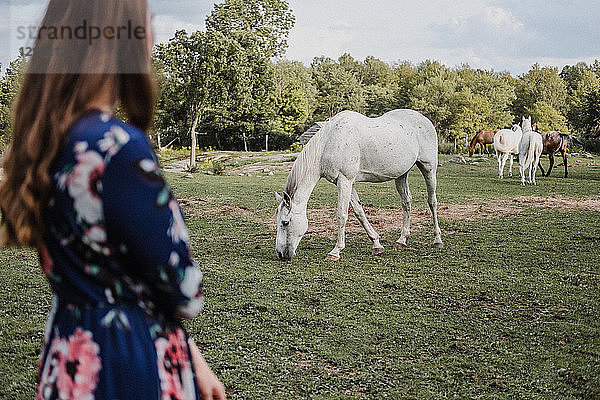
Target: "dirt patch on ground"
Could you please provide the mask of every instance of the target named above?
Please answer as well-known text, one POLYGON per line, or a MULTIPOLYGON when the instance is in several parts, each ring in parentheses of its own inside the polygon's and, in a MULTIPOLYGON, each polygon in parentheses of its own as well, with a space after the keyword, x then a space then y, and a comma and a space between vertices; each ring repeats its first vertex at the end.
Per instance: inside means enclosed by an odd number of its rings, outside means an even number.
POLYGON ((513 203, 536 207, 548 208, 566 210, 598 211, 600 211, 600 198, 598 197, 579 199, 557 196, 542 197, 540 196, 533 196, 531 197, 521 197, 512 199, 513 203))
POLYGON ((237 206, 231 205, 221 205, 223 206, 215 207, 198 208, 196 207, 184 207, 185 213, 187 215, 200 216, 217 215, 221 214, 242 216, 247 217, 255 217, 256 215, 251 209, 244 207, 237 206))
POLYGON ((249 165, 239 168, 234 168, 229 172, 232 174, 257 174, 261 173, 282 172, 286 172, 290 171, 293 165, 293 162, 283 162, 279 164, 268 164, 258 163, 249 165))
MULTIPOLYGON (((445 220, 474 221, 493 218, 501 218, 520 215, 526 207, 533 207, 568 210, 600 211, 600 197, 579 199, 556 196, 545 197, 537 196, 493 200, 474 199, 472 204, 438 204, 438 218, 445 220)), ((265 221, 249 208, 231 205, 211 206, 214 200, 210 198, 200 198, 196 199, 182 199, 180 202, 188 215, 203 216, 218 214, 238 215, 254 219, 258 222, 266 222, 272 234, 276 231, 276 223, 274 219, 265 221)), ((307 209, 309 224, 308 234, 333 238, 337 235, 337 210, 331 207, 307 209)), ((363 205, 364 209, 368 219, 377 232, 399 231, 402 227, 402 209, 383 209, 368 205, 363 205)), ((429 209, 412 209, 411 214, 411 231, 416 232, 431 224, 431 215, 429 209)), ((345 231, 350 234, 361 234, 365 231, 351 210, 345 231)))
MULTIPOLYGON (((519 214, 523 208, 517 205, 508 204, 494 207, 492 211, 488 206, 478 205, 438 204, 438 215, 440 219, 451 220, 476 220, 492 218, 500 218, 519 214)), ((334 237, 337 233, 337 210, 333 208, 308 209, 307 214, 309 221, 309 229, 307 233, 321 236, 334 237)), ((396 210, 384 209, 368 206, 363 206, 368 219, 371 224, 378 233, 402 230, 402 212, 400 208, 396 210)), ((412 209, 410 217, 411 231, 415 232, 421 230, 424 225, 431 223, 431 214, 429 210, 421 209, 412 209)), ((356 217, 350 211, 350 217, 346 225, 346 233, 362 233, 365 231, 356 217)), ((275 222, 271 221, 270 226, 275 231, 275 222)))

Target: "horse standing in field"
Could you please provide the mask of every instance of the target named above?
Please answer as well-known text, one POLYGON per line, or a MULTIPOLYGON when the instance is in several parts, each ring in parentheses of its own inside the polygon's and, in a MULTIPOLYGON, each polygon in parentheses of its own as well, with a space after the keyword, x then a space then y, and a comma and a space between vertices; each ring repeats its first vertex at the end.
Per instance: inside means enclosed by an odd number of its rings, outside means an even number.
MULTIPOLYGON (((554 165, 554 155, 560 152, 563 160, 564 170, 564 177, 568 178, 567 148, 569 143, 572 142, 579 145, 581 143, 574 137, 570 135, 564 134, 559 131, 549 131, 547 132, 538 132, 541 134, 543 143, 543 153, 548 155, 550 164, 547 173, 545 172, 541 163, 539 165, 543 176, 549 177, 554 165)), ((533 130, 537 131, 537 125, 533 124, 533 130)), ((600 133, 600 122, 598 128, 600 133)))
POLYGON ((519 154, 519 145, 522 135, 522 128, 518 125, 513 125, 512 129, 501 129, 494 135, 493 142, 498 162, 498 171, 499 169, 498 177, 503 180, 503 172, 507 159, 510 158, 509 177, 512 177, 513 155, 519 154))
POLYGON ((540 168, 543 176, 549 177, 554 164, 554 155, 560 151, 563 160, 564 168, 564 177, 567 178, 568 176, 567 151, 567 147, 571 137, 570 135, 565 135, 558 131, 541 132, 543 143, 543 154, 547 154, 549 158, 549 165, 547 174, 540 162, 540 168))
POLYGON ((275 194, 279 204, 276 215, 277 227, 276 252, 280 259, 289 260, 294 257, 301 238, 306 233, 308 226, 306 211, 309 198, 318 181, 323 178, 336 185, 338 190, 337 222, 338 226, 338 237, 335 247, 328 253, 327 260, 339 260, 341 251, 345 248, 345 226, 350 205, 373 243, 373 255, 381 255, 384 250, 379 236, 367 219, 354 186, 355 182, 384 182, 395 179, 396 189, 400 195, 403 212, 403 222, 401 236, 396 242, 396 248, 405 247, 407 238, 410 234, 411 195, 408 184, 408 173, 415 164, 425 178, 434 228, 434 247, 442 247, 441 232, 438 223, 436 189, 436 174, 438 163, 438 145, 436 131, 430 120, 414 110, 393 110, 377 118, 369 118, 353 111, 344 111, 334 116, 308 143, 295 162, 288 177, 283 195, 275 194))
POLYGON ((525 186, 525 171, 529 168, 529 176, 528 183, 536 185, 535 177, 541 154, 542 154, 543 146, 542 138, 540 134, 532 130, 531 117, 527 118, 523 117, 521 126, 522 134, 519 144, 519 159, 521 184, 525 186))
POLYGON ((481 148, 481 154, 484 154, 484 152, 487 152, 487 144, 493 144, 493 138, 495 134, 500 130, 496 129, 494 130, 480 130, 473 138, 470 143, 469 152, 469 156, 472 157, 475 151, 476 144, 479 144, 481 148))

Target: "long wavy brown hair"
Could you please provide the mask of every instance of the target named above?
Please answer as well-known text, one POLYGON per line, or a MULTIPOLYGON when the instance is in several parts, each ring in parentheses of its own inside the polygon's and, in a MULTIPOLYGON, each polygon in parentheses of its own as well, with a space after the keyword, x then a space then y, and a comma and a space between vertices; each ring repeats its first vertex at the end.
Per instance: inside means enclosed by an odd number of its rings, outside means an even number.
MULTIPOLYGON (((119 103, 133 125, 146 130, 151 123, 155 98, 154 82, 151 76, 150 39, 138 40, 144 27, 151 36, 147 0, 51 0, 39 31, 19 95, 13 107, 13 137, 3 160, 4 176, 0 185, 0 208, 2 215, 0 230, 0 245, 40 247, 44 233, 43 213, 48 203, 52 188, 50 169, 54 160, 63 149, 70 126, 88 110, 100 93, 110 92, 114 104, 119 103), (74 28, 84 24, 88 27, 100 27, 107 36, 92 43, 91 34, 84 40, 74 37, 66 27, 74 28), (126 31, 126 27, 138 28, 138 36, 132 36, 132 30, 126 31), (123 27, 121 39, 116 39, 117 27, 123 27), (49 27, 57 27, 52 35, 49 27)), ((85 30, 79 30, 80 38, 85 30)))

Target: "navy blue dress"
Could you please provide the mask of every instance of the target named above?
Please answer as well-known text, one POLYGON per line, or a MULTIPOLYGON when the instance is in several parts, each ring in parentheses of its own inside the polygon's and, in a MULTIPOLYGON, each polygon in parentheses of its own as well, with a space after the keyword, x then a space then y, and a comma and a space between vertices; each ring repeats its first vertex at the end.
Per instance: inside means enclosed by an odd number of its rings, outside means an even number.
POLYGON ((75 123, 69 131, 65 147, 52 166, 53 189, 48 206, 44 213, 45 229, 44 245, 39 249, 40 261, 54 293, 53 306, 46 328, 45 342, 41 357, 37 391, 37 399, 108 399, 112 400, 151 399, 196 399, 197 395, 187 335, 180 323, 181 318, 193 318, 202 308, 202 273, 191 260, 188 233, 180 208, 160 172, 154 152, 144 132, 98 111, 91 111, 75 123))

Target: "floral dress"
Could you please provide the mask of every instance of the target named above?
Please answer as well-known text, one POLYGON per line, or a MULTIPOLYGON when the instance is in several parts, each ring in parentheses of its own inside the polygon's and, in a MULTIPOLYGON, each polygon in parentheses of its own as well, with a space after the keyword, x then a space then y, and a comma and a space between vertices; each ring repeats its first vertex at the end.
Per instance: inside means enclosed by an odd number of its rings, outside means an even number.
POLYGON ((38 399, 101 399, 120 400, 143 399, 179 400, 196 399, 197 395, 187 334, 181 326, 180 318, 193 318, 202 307, 202 274, 191 260, 188 243, 189 237, 179 206, 161 175, 154 153, 144 132, 98 111, 91 111, 75 123, 69 131, 65 147, 52 166, 53 190, 44 217, 46 231, 43 245, 39 248, 40 261, 54 293, 53 306, 46 328, 36 393, 38 399))

